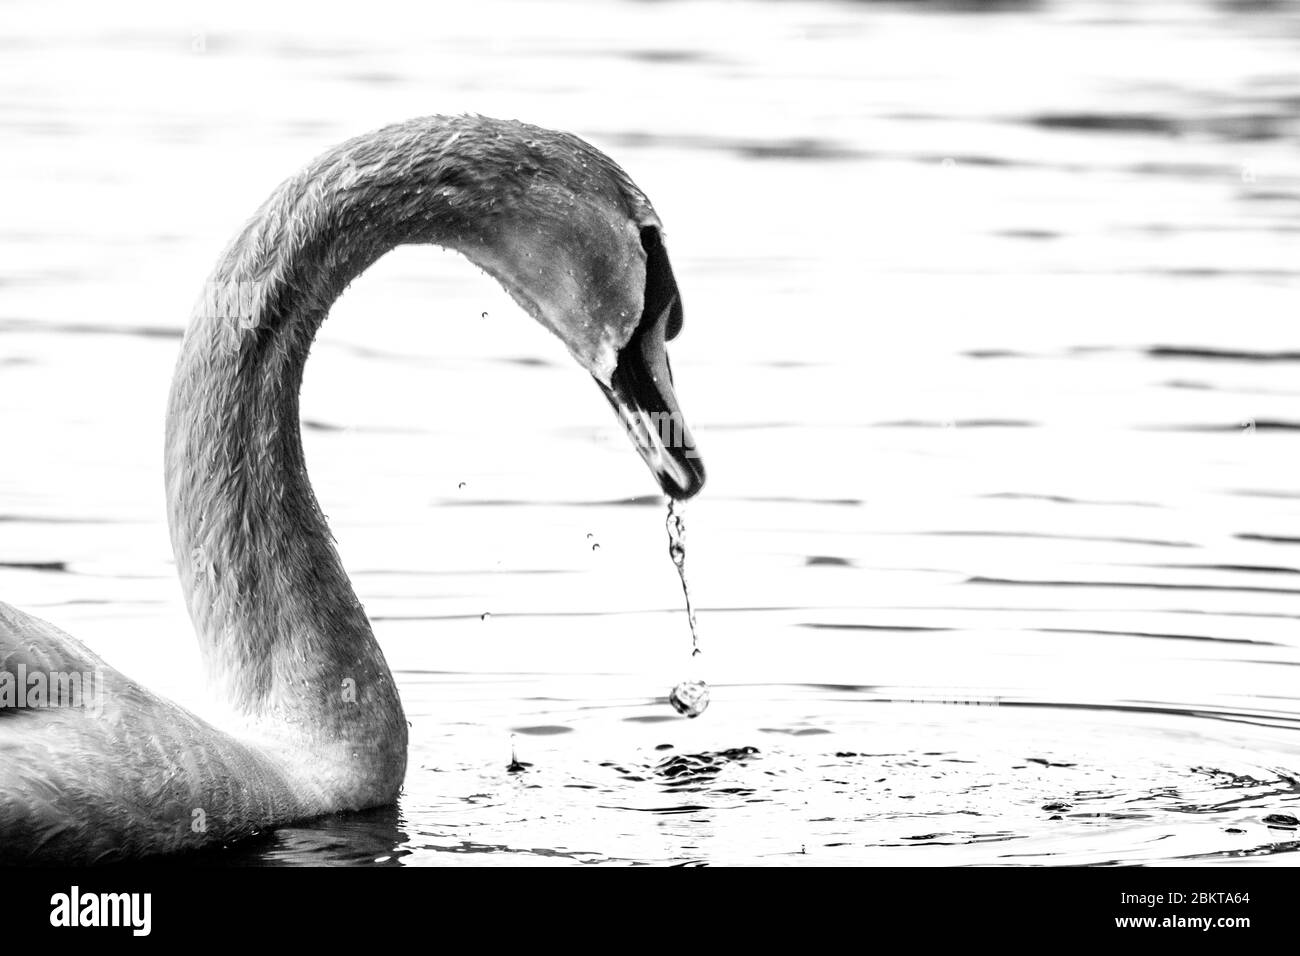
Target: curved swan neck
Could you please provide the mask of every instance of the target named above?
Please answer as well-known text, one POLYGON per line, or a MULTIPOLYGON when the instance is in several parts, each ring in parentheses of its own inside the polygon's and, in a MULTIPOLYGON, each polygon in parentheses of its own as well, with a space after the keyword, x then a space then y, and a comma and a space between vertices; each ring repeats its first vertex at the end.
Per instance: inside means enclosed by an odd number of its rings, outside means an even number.
POLYGON ((606 156, 575 137, 522 124, 479 117, 427 117, 392 126, 340 144, 279 187, 227 249, 206 285, 185 336, 171 390, 166 441, 166 482, 173 549, 208 673, 222 699, 243 715, 321 755, 334 805, 362 805, 394 795, 405 767, 406 723, 391 675, 341 563, 307 477, 299 427, 298 396, 309 347, 336 297, 369 265, 400 243, 432 243, 460 252, 498 280, 528 313, 559 335, 582 366, 608 387, 622 349, 640 323, 647 277, 644 229, 660 225, 645 195, 606 156))
POLYGON ((464 189, 477 173, 457 158, 455 121, 432 127, 420 127, 418 153, 400 127, 343 144, 282 185, 229 247, 206 285, 185 337, 173 382, 167 423, 166 474, 172 545, 209 676, 223 698, 240 713, 348 747, 354 742, 381 743, 379 759, 391 768, 405 759, 406 726, 393 680, 333 545, 332 539, 307 477, 300 435, 298 396, 308 349, 335 298, 369 265, 399 243, 430 242, 458 249, 481 264, 493 256, 495 220, 474 202, 456 202, 491 193, 464 189))

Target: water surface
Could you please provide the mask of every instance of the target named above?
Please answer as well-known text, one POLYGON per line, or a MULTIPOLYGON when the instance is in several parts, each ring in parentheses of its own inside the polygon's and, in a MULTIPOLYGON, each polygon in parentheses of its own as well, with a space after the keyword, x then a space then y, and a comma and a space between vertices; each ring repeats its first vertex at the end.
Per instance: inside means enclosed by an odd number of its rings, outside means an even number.
POLYGON ((218 251, 275 184, 329 144, 393 119, 472 110, 573 130, 615 155, 657 203, 686 304, 686 330, 672 350, 680 397, 709 469, 710 485, 690 509, 690 569, 713 704, 697 721, 675 716, 665 697, 689 663, 689 635, 654 485, 587 377, 482 274, 436 249, 399 249, 347 291, 317 343, 302 396, 306 447, 318 493, 399 683, 413 728, 407 788, 399 808, 290 828, 207 859, 220 863, 535 864, 1292 862, 1300 813, 1300 513, 1296 331, 1300 17, 1294 4, 1017 3, 987 14, 857 2, 489 3, 461 7, 451 22, 409 25, 395 3, 303 16, 248 2, 204 9, 13 6, 0 37, 0 178, 7 190, 0 240, 0 596, 73 632, 127 673, 187 701, 197 696, 197 660, 166 540, 160 462, 165 391, 183 324, 218 251))

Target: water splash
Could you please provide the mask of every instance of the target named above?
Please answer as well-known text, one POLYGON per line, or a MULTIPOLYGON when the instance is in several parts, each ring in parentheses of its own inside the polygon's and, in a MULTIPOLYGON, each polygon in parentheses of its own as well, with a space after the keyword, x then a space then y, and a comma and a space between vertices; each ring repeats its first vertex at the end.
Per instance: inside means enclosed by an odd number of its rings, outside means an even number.
MULTIPOLYGON (((701 654, 698 638, 697 623, 685 570, 685 503, 674 499, 670 499, 666 524, 669 541, 669 553, 678 572, 683 591, 692 641, 692 660, 701 654)), ((710 690, 707 683, 699 678, 680 681, 669 694, 669 702, 678 713, 694 718, 702 714, 709 704, 710 690)))
POLYGON ((506 769, 508 773, 515 774, 525 772, 534 765, 530 762, 520 761, 518 757, 515 735, 511 734, 511 759, 506 769))

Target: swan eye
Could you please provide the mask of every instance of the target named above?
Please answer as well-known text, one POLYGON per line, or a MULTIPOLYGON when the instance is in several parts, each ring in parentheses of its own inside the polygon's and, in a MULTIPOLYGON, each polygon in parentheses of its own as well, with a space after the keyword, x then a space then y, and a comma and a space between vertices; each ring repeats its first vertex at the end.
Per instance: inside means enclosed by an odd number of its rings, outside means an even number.
POLYGON ((679 334, 683 325, 683 312, 680 297, 671 266, 658 229, 653 226, 645 226, 640 231, 641 243, 646 254, 646 283, 643 301, 643 317, 657 318, 666 309, 670 309, 665 335, 666 340, 672 340, 679 334))

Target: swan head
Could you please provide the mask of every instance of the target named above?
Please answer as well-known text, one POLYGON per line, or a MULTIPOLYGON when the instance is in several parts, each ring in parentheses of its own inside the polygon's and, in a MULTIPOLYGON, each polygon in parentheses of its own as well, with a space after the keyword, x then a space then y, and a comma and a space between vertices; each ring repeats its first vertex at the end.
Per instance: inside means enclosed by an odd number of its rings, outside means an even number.
POLYGON ((684 325, 681 299, 662 238, 660 221, 643 193, 613 161, 577 137, 519 124, 495 127, 492 148, 501 158, 481 193, 495 197, 492 210, 477 209, 477 242, 461 250, 497 279, 527 312, 562 340, 575 360, 592 375, 616 412, 664 492, 676 499, 691 498, 704 486, 704 469, 676 398, 666 345, 684 325))
POLYGON ((640 240, 647 257, 641 309, 637 322, 615 353, 614 366, 607 379, 596 370, 590 370, 643 458, 667 495, 682 501, 701 491, 705 478, 703 464, 677 400, 666 343, 677 336, 683 325, 682 303, 657 227, 647 226, 640 229, 640 240))

